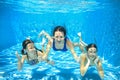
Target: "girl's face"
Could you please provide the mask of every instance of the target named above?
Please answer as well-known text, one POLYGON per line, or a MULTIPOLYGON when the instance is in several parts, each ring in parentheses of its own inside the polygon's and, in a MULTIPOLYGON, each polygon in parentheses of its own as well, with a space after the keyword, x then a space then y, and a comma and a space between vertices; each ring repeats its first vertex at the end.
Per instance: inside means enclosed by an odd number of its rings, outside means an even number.
POLYGON ((88 49, 88 54, 89 58, 94 59, 96 57, 96 53, 97 51, 95 47, 92 47, 88 49))
POLYGON ((28 52, 35 50, 34 43, 31 43, 27 44, 26 48, 28 52))
POLYGON ((60 43, 61 42, 64 40, 64 33, 59 31, 56 31, 54 35, 55 40, 60 43))

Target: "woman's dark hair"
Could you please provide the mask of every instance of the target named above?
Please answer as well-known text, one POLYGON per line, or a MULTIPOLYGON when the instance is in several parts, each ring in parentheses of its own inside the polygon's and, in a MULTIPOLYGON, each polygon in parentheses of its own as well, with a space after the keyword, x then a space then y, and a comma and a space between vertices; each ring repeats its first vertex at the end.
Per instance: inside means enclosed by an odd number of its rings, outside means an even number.
POLYGON ((65 33, 64 34, 65 37, 66 35, 66 29, 62 26, 57 26, 54 28, 53 35, 54 37, 55 32, 58 31, 65 33))
POLYGON ((24 50, 25 48, 26 50, 27 45, 30 43, 34 43, 32 40, 28 39, 27 39, 23 41, 22 46, 23 48, 21 52, 24 56, 26 54, 24 50))
POLYGON ((97 47, 96 44, 92 43, 90 45, 89 43, 87 47, 86 45, 86 49, 88 52, 88 49, 92 47, 96 48, 97 51, 97 47))

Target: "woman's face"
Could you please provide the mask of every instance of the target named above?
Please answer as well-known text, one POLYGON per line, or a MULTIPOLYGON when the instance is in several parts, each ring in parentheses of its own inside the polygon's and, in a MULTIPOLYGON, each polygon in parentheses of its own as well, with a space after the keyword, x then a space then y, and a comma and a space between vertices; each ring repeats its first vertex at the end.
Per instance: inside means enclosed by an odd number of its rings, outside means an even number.
POLYGON ((96 51, 97 51, 95 47, 92 47, 88 49, 88 54, 89 58, 94 59, 96 56, 96 51))
POLYGON ((61 42, 64 40, 64 33, 59 31, 56 31, 54 35, 55 40, 60 43, 61 42))
POLYGON ((28 52, 35 50, 34 43, 31 43, 27 44, 26 48, 28 52))

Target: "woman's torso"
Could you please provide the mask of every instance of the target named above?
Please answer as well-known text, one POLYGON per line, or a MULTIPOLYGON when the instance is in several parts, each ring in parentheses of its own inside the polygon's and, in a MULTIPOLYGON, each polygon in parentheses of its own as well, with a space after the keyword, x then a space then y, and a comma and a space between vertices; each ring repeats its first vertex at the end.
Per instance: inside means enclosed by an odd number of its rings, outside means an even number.
POLYGON ((68 50, 67 47, 67 39, 66 37, 62 43, 57 43, 53 38, 52 46, 53 50, 58 51, 67 51, 68 50))

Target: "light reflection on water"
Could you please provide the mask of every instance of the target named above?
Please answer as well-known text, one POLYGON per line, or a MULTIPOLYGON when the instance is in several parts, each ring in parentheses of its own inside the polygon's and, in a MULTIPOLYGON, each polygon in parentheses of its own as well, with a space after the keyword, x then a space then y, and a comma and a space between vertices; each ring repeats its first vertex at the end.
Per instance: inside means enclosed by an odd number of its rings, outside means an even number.
MULTIPOLYGON (((24 66, 22 70, 21 71, 17 71, 17 59, 14 52, 17 50, 19 51, 20 49, 20 44, 17 45, 12 47, 8 49, 2 51, 0 57, 0 63, 2 66, 0 68, 1 68, 0 73, 0 78, 1 80, 3 79, 7 80, 24 79, 28 80, 32 79, 36 79, 51 80, 76 80, 74 79, 81 80, 81 79, 84 80, 88 79, 89 80, 91 79, 96 80, 96 79, 99 80, 100 78, 95 67, 91 67, 88 71, 84 77, 82 77, 80 76, 79 67, 80 65, 74 61, 70 52, 65 53, 59 52, 54 53, 54 50, 53 53, 50 53, 49 57, 51 57, 51 59, 55 61, 55 65, 53 66, 50 65, 44 62, 42 62, 34 66, 29 66, 28 64, 24 64, 24 66), (64 55, 64 57, 62 58, 60 57, 64 55), (2 60, 3 59, 5 60, 2 60)), ((105 80, 118 80, 120 75, 120 66, 118 66, 116 67, 111 64, 108 63, 106 59, 105 61, 102 57, 103 62, 103 66, 105 74, 105 80)))
MULTIPOLYGON (((33 33, 35 37, 41 29, 51 30, 51 28, 47 28, 47 29, 45 27, 51 26, 52 22, 56 21, 56 24, 60 22, 62 23, 66 23, 69 30, 68 34, 73 41, 77 40, 75 36, 75 34, 71 34, 71 32, 76 33, 80 31, 82 32, 84 41, 86 42, 92 42, 93 36, 97 37, 98 47, 99 47, 100 55, 103 61, 103 66, 105 73, 105 80, 119 80, 120 78, 120 67, 117 61, 119 60, 119 48, 120 44, 119 35, 118 35, 120 30, 119 23, 120 17, 118 14, 120 13, 116 6, 117 5, 115 5, 111 3, 103 3, 97 2, 93 0, 88 1, 74 0, 69 1, 69 2, 65 0, 58 1, 60 0, 40 0, 39 2, 34 0, 26 0, 22 1, 18 0, 19 1, 9 0, 1 0, 0 3, 5 10, 9 13, 13 15, 11 20, 13 31, 16 34, 20 34, 16 36, 16 41, 21 42, 21 38, 28 36, 32 37, 33 33), (29 14, 21 14, 23 13, 30 13, 29 16, 25 16, 29 14), (115 64, 110 64, 110 62, 112 63, 112 60, 115 64), (52 15, 48 14, 50 13, 55 13, 52 15), (36 15, 34 14, 43 14, 41 15, 36 15), (14 13, 16 13, 16 16, 14 16, 14 13), (65 19, 64 21, 64 17, 68 17, 65 19), (8 12, 7 10, 6 8, 8 8, 8 12), (117 64, 117 66, 113 65, 117 64), (57 20, 60 19, 61 21, 57 20), (65 14, 60 14, 63 13, 65 14), (71 13, 73 14, 68 14, 71 13), (20 17, 23 16, 22 18, 20 17), (108 34, 110 35, 105 35, 108 34)), ((98 80, 99 78, 98 74, 96 70, 91 68, 86 75, 82 78, 79 71, 80 71, 79 64, 75 62, 70 52, 63 53, 61 52, 57 52, 51 51, 49 58, 55 61, 55 65, 53 66, 47 64, 43 62, 38 64, 34 66, 30 66, 27 64, 25 64, 22 71, 17 71, 17 59, 15 55, 15 51, 17 50, 20 52, 21 48, 21 44, 18 44, 11 47, 0 52, 0 80, 12 80, 23 79, 27 80, 31 79, 36 80, 36 79, 51 80, 82 80, 80 79, 87 80, 98 80)), ((76 48, 76 52, 80 54, 78 50, 76 48)), ((3 17, 7 22, 8 18, 8 16, 6 19, 3 17)))

